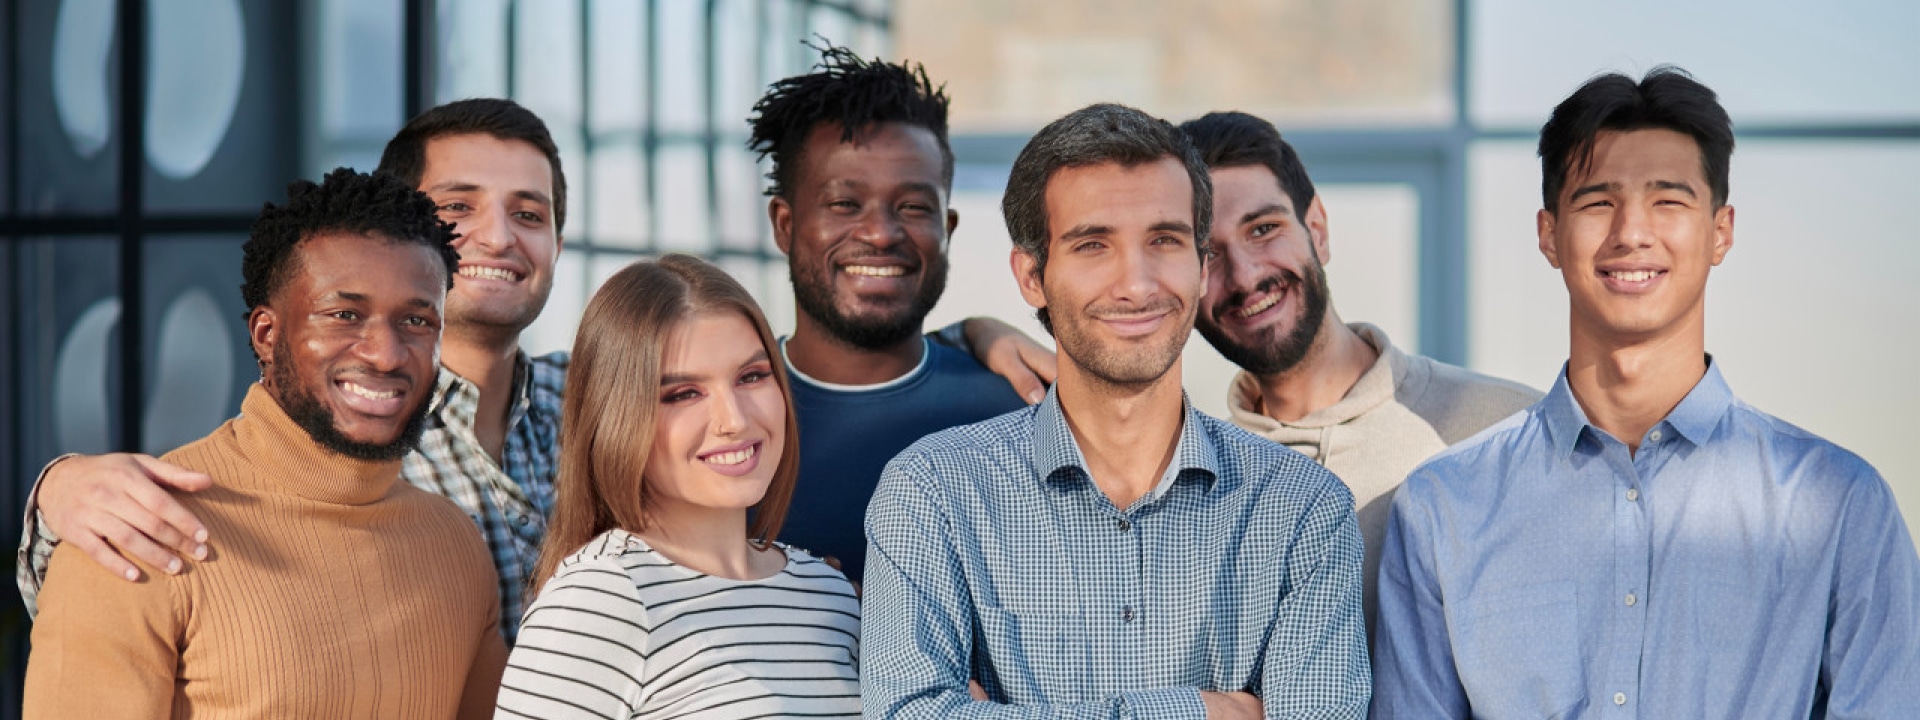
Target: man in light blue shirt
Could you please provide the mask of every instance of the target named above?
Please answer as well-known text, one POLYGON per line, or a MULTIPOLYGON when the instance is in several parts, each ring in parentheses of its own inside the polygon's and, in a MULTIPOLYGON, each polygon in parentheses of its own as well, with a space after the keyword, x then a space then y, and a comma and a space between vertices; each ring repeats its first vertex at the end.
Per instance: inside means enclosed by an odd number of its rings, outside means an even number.
POLYGON ((1732 247, 1734 210, 1725 203, 1733 131, 1713 92, 1677 69, 1662 66, 1638 82, 1617 74, 1593 79, 1556 108, 1540 139, 1545 209, 1538 214, 1540 249, 1569 288, 1571 357, 1551 392, 1536 405, 1415 469, 1393 503, 1381 562, 1379 631, 1374 640, 1375 718, 1913 718, 1920 712, 1920 561, 1886 482, 1859 456, 1742 403, 1724 383, 1718 361, 1705 354, 1704 301, 1706 277, 1732 247))
POLYGON ((866 715, 875 718, 1360 718, 1370 693, 1361 603, 1361 545, 1351 494, 1332 474, 1297 453, 1192 410, 1181 391, 1179 354, 1190 334, 1206 278, 1202 260, 1212 204, 1207 169, 1179 130, 1130 108, 1097 104, 1056 121, 1036 135, 1015 163, 1004 200, 1016 282, 1060 347, 1058 381, 1041 405, 925 437, 888 464, 869 508, 861 671, 866 715))

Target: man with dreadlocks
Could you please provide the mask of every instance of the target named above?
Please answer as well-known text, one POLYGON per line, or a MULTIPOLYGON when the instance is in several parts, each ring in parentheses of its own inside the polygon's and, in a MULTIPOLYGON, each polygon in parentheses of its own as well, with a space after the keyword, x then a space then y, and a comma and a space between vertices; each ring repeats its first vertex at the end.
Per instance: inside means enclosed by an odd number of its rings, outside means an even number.
POLYGON ((861 580, 866 544, 862 526, 864 511, 886 462, 913 442, 930 433, 992 417, 1024 405, 1009 384, 963 351, 924 337, 923 322, 946 286, 948 240, 960 218, 948 205, 954 164, 947 138, 948 97, 930 82, 923 67, 865 60, 845 48, 828 47, 814 73, 778 80, 755 107, 750 146, 772 160, 769 215, 778 247, 787 255, 799 313, 794 334, 783 342, 801 434, 800 477, 781 537, 791 544, 837 559, 854 582, 861 580))
POLYGON ((449 501, 401 481, 401 460, 419 440, 434 390, 442 312, 457 263, 451 226, 436 220, 434 202, 397 179, 339 169, 321 183, 295 182, 285 205, 264 208, 243 250, 248 335, 263 375, 244 398, 241 416, 165 457, 166 462, 213 477, 213 487, 178 498, 224 540, 218 551, 176 573, 148 571, 146 581, 130 584, 69 542, 54 551, 35 626, 22 714, 27 718, 489 717, 504 663, 495 570, 470 520, 449 501))

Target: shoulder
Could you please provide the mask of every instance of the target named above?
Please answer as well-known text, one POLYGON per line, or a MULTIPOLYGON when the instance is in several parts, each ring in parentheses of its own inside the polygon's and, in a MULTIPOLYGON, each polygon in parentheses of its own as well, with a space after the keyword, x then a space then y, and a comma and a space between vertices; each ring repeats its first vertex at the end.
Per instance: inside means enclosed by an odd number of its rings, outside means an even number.
POLYGON ((636 611, 645 609, 637 589, 643 582, 636 574, 661 565, 658 561, 649 562, 654 557, 637 538, 616 529, 601 534, 562 560, 552 577, 542 584, 535 605, 579 607, 611 606, 636 611))
POLYGON ((1222 473, 1233 473, 1259 495, 1267 497, 1292 497, 1309 500, 1323 498, 1343 499, 1349 505, 1353 504, 1351 493, 1333 473, 1304 455, 1281 444, 1265 439, 1229 422, 1195 411, 1188 417, 1197 418, 1203 432, 1212 446, 1222 473))
POLYGON ((806 550, 776 542, 775 546, 785 553, 789 562, 780 583, 804 590, 826 593, 832 595, 843 595, 848 598, 858 598, 843 572, 826 563, 806 550))
POLYGON ((1739 453, 1753 452, 1776 461, 1779 469, 1802 481, 1831 485, 1838 489, 1852 490, 1857 485, 1885 486, 1884 481, 1877 470, 1861 456, 1819 435, 1763 411, 1735 397, 1730 407, 1728 418, 1730 426, 1721 428, 1728 442, 1754 444, 1752 449, 1740 448, 1739 453))
POLYGON ((1479 373, 1420 355, 1407 355, 1411 377, 1423 376, 1427 379, 1420 387, 1398 389, 1411 395, 1400 398, 1414 413, 1434 424, 1450 442, 1456 441, 1532 405, 1543 396, 1542 392, 1520 383, 1479 373))
POLYGON ((914 442, 896 456, 889 466, 905 461, 931 468, 955 465, 966 466, 988 461, 1001 461, 1018 458, 1031 451, 1035 407, 1024 406, 980 421, 955 426, 931 433, 914 442))
POLYGON ((563 392, 570 360, 570 353, 563 350, 539 356, 530 356, 529 361, 530 373, 529 390, 534 408, 552 408, 557 413, 563 392))
POLYGON ((1479 492, 1482 485, 1494 485, 1508 475, 1511 468, 1525 455, 1535 454, 1552 445, 1544 420, 1536 406, 1530 405, 1482 429, 1476 433, 1442 450, 1415 467, 1397 492, 1395 505, 1400 503, 1399 498, 1424 499, 1441 489, 1479 492))

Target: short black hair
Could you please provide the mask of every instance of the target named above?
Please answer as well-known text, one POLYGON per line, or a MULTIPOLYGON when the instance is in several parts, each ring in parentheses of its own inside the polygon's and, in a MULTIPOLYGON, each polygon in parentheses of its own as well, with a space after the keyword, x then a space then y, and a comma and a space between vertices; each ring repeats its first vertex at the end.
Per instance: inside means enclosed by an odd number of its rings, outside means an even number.
POLYGON ((1273 173, 1282 191, 1288 195, 1297 219, 1304 223, 1307 209, 1316 195, 1316 190, 1296 150, 1284 140, 1275 126, 1264 119, 1239 111, 1210 112, 1179 126, 1196 148, 1207 167, 1213 169, 1262 165, 1273 173))
MULTIPOLYGON (((1212 208, 1212 190, 1208 169, 1186 135, 1169 123, 1133 108, 1116 104, 1103 103, 1085 107, 1047 124, 1028 142, 1014 162, 1002 201, 1003 216, 1014 246, 1037 260, 1033 272, 1041 275, 1046 266, 1050 233, 1045 197, 1048 184, 1056 173, 1063 169, 1113 163, 1129 168, 1171 157, 1183 163, 1192 185, 1192 206, 1196 249, 1204 259, 1210 235, 1212 208)), ((1050 317, 1044 307, 1036 313, 1045 330, 1052 331, 1050 317)))
POLYGON ((869 62, 845 47, 830 46, 819 49, 822 56, 813 73, 780 79, 772 84, 753 108, 748 145, 762 159, 773 158, 766 195, 793 199, 790 194, 808 136, 821 124, 837 123, 842 129, 841 142, 853 142, 875 124, 898 123, 925 128, 936 137, 943 159, 942 183, 950 191, 955 161, 948 140, 947 120, 949 101, 942 86, 932 85, 922 64, 888 63, 876 57, 869 62))
POLYGON ((243 280, 241 290, 248 312, 267 304, 299 266, 296 248, 301 241, 323 234, 340 233, 374 236, 396 244, 419 244, 436 250, 445 270, 447 287, 451 289, 459 258, 452 244, 455 235, 453 226, 438 220, 432 199, 390 175, 360 173, 348 168, 338 168, 326 175, 320 184, 300 180, 289 185, 285 205, 266 204, 251 228, 250 237, 243 247, 243 280))
POLYGON ((1639 83, 1620 73, 1608 73, 1590 79, 1556 107, 1541 131, 1538 152, 1541 162, 1544 209, 1556 213, 1558 197, 1569 175, 1585 171, 1591 161, 1595 140, 1600 132, 1666 128, 1690 136, 1699 147, 1703 172, 1710 187, 1713 207, 1718 208, 1727 202, 1730 159, 1735 141, 1730 119, 1714 93, 1681 68, 1665 64, 1651 69, 1639 83))
POLYGON ((553 207, 556 232, 563 230, 566 213, 567 186, 558 149, 544 122, 531 111, 511 100, 496 98, 472 98, 447 103, 430 109, 411 119, 385 146, 377 171, 399 177, 411 188, 418 188, 426 169, 426 147, 432 139, 456 135, 483 134, 499 139, 526 142, 541 152, 549 161, 552 177, 553 207))

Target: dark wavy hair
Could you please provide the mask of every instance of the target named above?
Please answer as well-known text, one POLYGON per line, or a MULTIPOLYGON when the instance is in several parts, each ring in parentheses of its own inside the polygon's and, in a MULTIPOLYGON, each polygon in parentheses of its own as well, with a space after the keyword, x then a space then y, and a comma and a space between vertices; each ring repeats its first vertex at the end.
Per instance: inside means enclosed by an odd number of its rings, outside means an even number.
POLYGON ((326 175, 321 183, 299 180, 289 185, 285 205, 266 204, 251 227, 250 237, 243 247, 243 282, 240 289, 248 311, 267 304, 299 267, 298 243, 320 234, 337 233, 377 236, 391 243, 419 244, 436 250, 443 264, 447 286, 450 290, 459 258, 451 243, 455 237, 453 226, 438 220, 432 200, 395 177, 383 174, 363 174, 348 168, 338 168, 326 175))
POLYGON ((842 129, 841 142, 852 142, 872 126, 881 123, 901 123, 925 128, 937 138, 943 160, 942 183, 950 190, 955 160, 949 144, 947 119, 949 100, 942 86, 933 87, 922 65, 866 60, 845 47, 818 48, 822 56, 813 73, 777 80, 754 106, 748 147, 764 159, 771 157, 774 165, 766 177, 772 182, 765 195, 792 199, 790 192, 808 135, 822 123, 838 123, 842 129))
POLYGON ((1558 196, 1569 176, 1587 171, 1597 136, 1602 131, 1628 131, 1646 129, 1667 129, 1690 136, 1698 145, 1704 175, 1711 190, 1712 207, 1725 205, 1729 190, 1730 157, 1735 143, 1731 120, 1713 92, 1682 69, 1668 64, 1652 68, 1638 83, 1622 73, 1609 73, 1592 78, 1557 106, 1541 131, 1538 152, 1541 162, 1544 209, 1557 213, 1558 196))
POLYGON ((1299 155, 1272 123, 1243 111, 1210 112, 1199 118, 1182 123, 1179 127, 1193 143, 1208 168, 1213 169, 1262 165, 1272 172, 1291 201, 1297 219, 1304 223, 1306 212, 1316 194, 1316 190, 1299 155))
POLYGON ((531 111, 511 100, 496 98, 471 98, 450 102, 430 109, 411 119, 386 145, 376 171, 397 176, 416 189, 425 173, 427 143, 433 139, 456 135, 483 134, 499 139, 525 142, 544 154, 551 167, 555 232, 563 230, 566 217, 567 186, 558 148, 543 121, 531 111))

